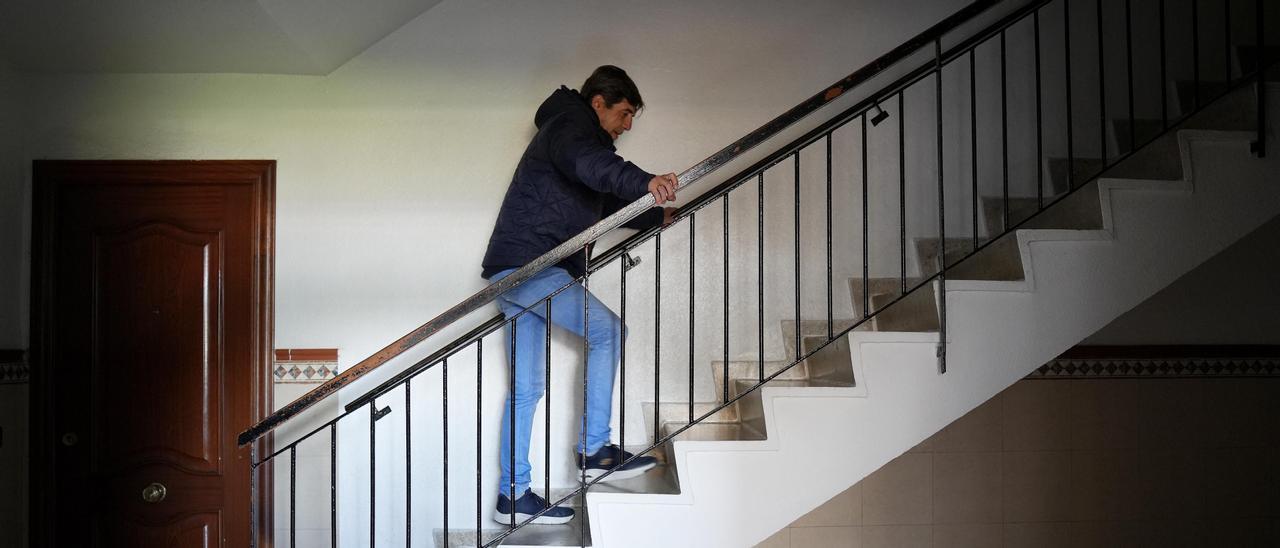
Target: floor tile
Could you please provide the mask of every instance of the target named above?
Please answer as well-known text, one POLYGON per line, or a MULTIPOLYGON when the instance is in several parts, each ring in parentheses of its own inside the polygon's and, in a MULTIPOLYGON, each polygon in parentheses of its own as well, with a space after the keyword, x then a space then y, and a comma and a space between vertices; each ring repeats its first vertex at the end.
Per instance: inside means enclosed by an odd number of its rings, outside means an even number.
POLYGON ((934 455, 934 523, 997 523, 1001 521, 1003 509, 1002 496, 1002 453, 998 452, 980 453, 938 453, 934 455))
POLYGON ((863 524, 870 525, 930 524, 933 518, 932 503, 933 498, 932 479, 932 453, 908 453, 899 457, 875 472, 862 481, 863 509, 863 524))

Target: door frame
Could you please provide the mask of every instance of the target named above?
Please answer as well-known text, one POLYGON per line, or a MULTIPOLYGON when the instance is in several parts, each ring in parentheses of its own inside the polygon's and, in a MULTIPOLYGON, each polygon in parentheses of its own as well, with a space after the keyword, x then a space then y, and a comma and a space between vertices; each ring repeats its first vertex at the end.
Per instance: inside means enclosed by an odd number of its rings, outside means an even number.
MULTIPOLYGON (((57 519, 53 490, 55 474, 53 451, 58 434, 52 430, 53 396, 56 383, 46 350, 53 347, 54 259, 56 247, 57 198, 69 175, 95 174, 92 180, 76 177, 74 185, 119 183, 126 180, 131 185, 161 185, 173 183, 250 186, 254 201, 252 291, 253 328, 251 368, 253 375, 250 416, 255 423, 269 415, 273 406, 274 280, 275 160, 35 160, 32 164, 31 298, 30 381, 30 524, 30 544, 34 547, 52 546, 57 519)), ((273 524, 272 507, 272 472, 270 466, 251 468, 256 458, 273 450, 271 436, 245 447, 232 447, 235 460, 250 466, 251 490, 249 508, 251 539, 269 539, 273 524)), ((234 433, 243 429, 238 425, 228 425, 234 433)))

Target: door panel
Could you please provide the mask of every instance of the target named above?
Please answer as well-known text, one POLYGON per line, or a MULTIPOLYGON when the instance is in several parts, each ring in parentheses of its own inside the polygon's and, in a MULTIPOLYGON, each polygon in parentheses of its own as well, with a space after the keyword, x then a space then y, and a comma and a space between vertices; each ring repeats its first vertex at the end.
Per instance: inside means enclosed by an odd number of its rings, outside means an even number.
POLYGON ((36 162, 37 247, 36 366, 42 368, 35 407, 44 426, 32 454, 50 457, 37 488, 49 491, 36 516, 47 528, 37 532, 33 545, 163 547, 249 545, 253 529, 270 523, 250 524, 250 448, 237 448, 234 435, 257 421, 270 408, 271 282, 272 162, 36 162))
POLYGON ((221 384, 219 310, 222 297, 217 281, 222 270, 220 262, 220 232, 201 233, 163 224, 151 224, 117 233, 95 234, 93 277, 94 290, 92 383, 96 386, 93 408, 112 409, 112 413, 95 415, 95 473, 122 473, 127 463, 162 462, 195 473, 220 473, 218 443, 221 424, 219 413, 221 384))

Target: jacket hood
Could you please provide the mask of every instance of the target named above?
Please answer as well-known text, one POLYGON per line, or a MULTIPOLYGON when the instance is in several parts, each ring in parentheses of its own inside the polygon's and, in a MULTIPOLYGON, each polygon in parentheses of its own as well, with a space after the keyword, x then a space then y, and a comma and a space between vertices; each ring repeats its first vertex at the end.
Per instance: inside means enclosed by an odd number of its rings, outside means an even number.
POLYGON ((567 114, 575 116, 584 116, 594 124, 598 126, 599 118, 589 105, 576 90, 562 86, 550 95, 540 106, 535 115, 535 126, 540 129, 547 122, 557 116, 567 114))

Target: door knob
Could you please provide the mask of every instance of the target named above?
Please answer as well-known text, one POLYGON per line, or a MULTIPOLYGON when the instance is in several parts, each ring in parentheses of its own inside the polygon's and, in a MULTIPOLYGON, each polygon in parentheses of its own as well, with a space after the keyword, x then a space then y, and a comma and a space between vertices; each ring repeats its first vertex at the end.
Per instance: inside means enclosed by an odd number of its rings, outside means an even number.
POLYGON ((61 436, 61 443, 65 446, 70 447, 75 446, 78 442, 78 435, 74 432, 67 432, 61 436))
POLYGON ((156 482, 158 483, 151 483, 142 490, 142 499, 148 503, 157 503, 163 501, 167 494, 167 489, 163 484, 156 482))

